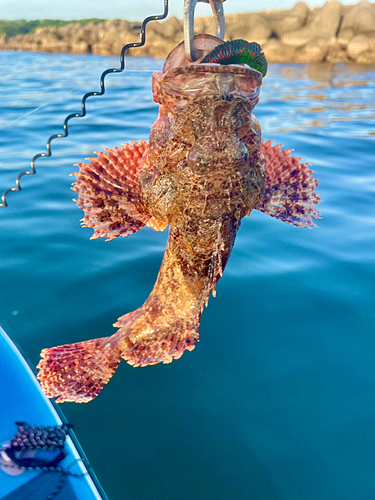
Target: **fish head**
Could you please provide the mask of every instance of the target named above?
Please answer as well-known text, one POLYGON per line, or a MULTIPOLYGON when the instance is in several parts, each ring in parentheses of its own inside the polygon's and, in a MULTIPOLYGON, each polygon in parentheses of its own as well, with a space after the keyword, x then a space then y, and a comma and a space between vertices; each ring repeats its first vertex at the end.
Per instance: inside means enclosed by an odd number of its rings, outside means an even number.
POLYGON ((213 63, 200 63, 209 52, 224 42, 220 39, 211 35, 204 34, 195 36, 194 41, 195 46, 201 55, 198 60, 192 63, 187 60, 183 42, 176 46, 167 57, 161 73, 157 72, 153 74, 152 88, 154 101, 171 108, 175 107, 180 108, 190 102, 203 97, 220 97, 228 100, 236 96, 244 99, 254 107, 259 101, 260 88, 262 84, 262 74, 258 71, 243 64, 231 64, 225 65, 213 63))

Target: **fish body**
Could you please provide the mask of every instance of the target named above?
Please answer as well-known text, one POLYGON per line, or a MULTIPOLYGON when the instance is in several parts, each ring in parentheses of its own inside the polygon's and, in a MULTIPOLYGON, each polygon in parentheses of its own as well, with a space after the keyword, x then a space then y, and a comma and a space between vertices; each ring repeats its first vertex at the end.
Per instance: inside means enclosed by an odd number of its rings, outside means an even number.
POLYGON ((314 206, 320 201, 314 190, 317 184, 306 165, 291 157, 289 152, 262 142, 260 125, 252 112, 259 99, 262 76, 260 72, 242 65, 201 64, 202 60, 223 41, 208 35, 199 35, 194 40, 202 55, 193 65, 184 58, 183 43, 176 47, 167 58, 162 73, 153 74, 153 99, 160 104, 158 120, 152 126, 148 145, 144 141, 98 154, 98 158, 90 158, 90 164, 79 164, 80 170, 73 188, 79 195, 77 203, 85 212, 84 225, 94 228, 94 236, 111 238, 134 233, 146 225, 160 231, 170 226, 167 247, 154 288, 143 305, 138 309, 121 317, 115 325, 118 329, 113 336, 43 350, 38 376, 48 397, 58 397, 58 402, 68 401, 87 402, 94 398, 111 377, 122 358, 134 366, 146 366, 179 358, 185 350, 192 350, 200 336, 198 332, 201 314, 210 294, 216 295, 216 285, 222 275, 232 250, 241 219, 255 208, 289 223, 302 226, 314 225, 311 218, 320 216, 314 206))

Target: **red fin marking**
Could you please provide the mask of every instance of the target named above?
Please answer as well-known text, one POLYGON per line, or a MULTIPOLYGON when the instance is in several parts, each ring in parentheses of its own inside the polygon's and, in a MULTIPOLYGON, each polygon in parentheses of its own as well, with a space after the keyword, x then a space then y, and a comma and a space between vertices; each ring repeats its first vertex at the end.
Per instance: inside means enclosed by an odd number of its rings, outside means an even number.
POLYGON ((123 148, 118 148, 114 151, 106 148, 106 153, 97 152, 97 158, 88 158, 90 164, 82 163, 78 164, 80 171, 71 175, 76 175, 77 179, 72 188, 78 193, 77 205, 86 213, 83 219, 83 226, 94 228, 94 234, 91 238, 105 237, 110 240, 118 236, 126 236, 137 231, 150 221, 151 217, 143 203, 137 173, 142 157, 148 146, 144 140, 137 143, 133 141, 132 144, 125 144, 123 148))
POLYGON ((164 231, 168 225, 168 224, 160 220, 155 218, 156 217, 151 217, 147 223, 146 224, 147 226, 152 228, 157 231, 164 231))
POLYGON ((88 402, 95 398, 111 378, 121 360, 121 353, 117 343, 117 337, 115 336, 97 339, 42 350, 41 359, 37 367, 39 371, 37 376, 47 397, 51 398, 58 397, 56 403, 69 402, 88 402))
POLYGON ((302 227, 317 226, 313 223, 313 219, 320 219, 320 214, 315 205, 321 202, 320 196, 315 193, 315 189, 318 185, 318 181, 312 177, 313 171, 308 168, 308 164, 300 163, 300 158, 290 156, 291 150, 287 150, 281 151, 281 145, 272 146, 272 141, 266 142, 262 139, 261 151, 265 159, 266 176, 267 178, 264 195, 263 203, 255 208, 273 217, 293 225, 302 227))

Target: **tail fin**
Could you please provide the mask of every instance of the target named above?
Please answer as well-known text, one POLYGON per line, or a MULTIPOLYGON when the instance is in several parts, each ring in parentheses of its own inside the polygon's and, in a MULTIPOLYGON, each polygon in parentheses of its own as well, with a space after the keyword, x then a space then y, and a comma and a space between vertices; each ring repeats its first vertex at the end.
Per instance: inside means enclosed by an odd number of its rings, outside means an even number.
POLYGON ((185 350, 193 351, 195 342, 199 339, 198 329, 199 323, 194 325, 182 319, 178 319, 172 323, 164 320, 162 325, 153 324, 152 319, 141 308, 133 312, 122 316, 114 326, 119 327, 118 331, 110 337, 92 340, 45 349, 41 353, 41 359, 37 367, 39 371, 37 376, 47 397, 52 398, 58 397, 56 403, 69 402, 86 403, 95 398, 109 381, 116 370, 122 358, 134 367, 152 365, 159 363, 170 363, 174 359, 180 358, 185 350))
POLYGON ((41 353, 42 358, 37 367, 40 371, 37 376, 47 397, 51 398, 58 397, 56 403, 69 402, 76 402, 81 403, 88 402, 95 398, 112 377, 121 360, 121 354, 118 344, 118 335, 113 336, 50 348, 43 349, 41 353))

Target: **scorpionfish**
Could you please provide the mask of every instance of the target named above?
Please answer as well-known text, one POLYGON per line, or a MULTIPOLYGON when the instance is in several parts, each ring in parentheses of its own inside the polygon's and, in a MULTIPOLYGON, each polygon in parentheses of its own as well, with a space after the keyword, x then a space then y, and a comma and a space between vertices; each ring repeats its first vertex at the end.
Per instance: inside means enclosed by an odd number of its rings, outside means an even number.
POLYGON ((105 237, 109 240, 134 233, 146 226, 159 231, 169 226, 169 236, 162 264, 153 289, 144 304, 136 310, 120 317, 115 325, 118 329, 112 336, 44 349, 41 354, 38 377, 47 396, 58 397, 57 401, 87 402, 95 398, 111 378, 123 358, 134 367, 170 362, 181 357, 185 350, 192 351, 199 338, 198 332, 201 315, 211 293, 215 296, 217 284, 229 259, 242 218, 255 209, 290 224, 303 227, 314 226, 313 219, 320 217, 315 205, 321 200, 314 190, 318 184, 308 166, 285 150, 261 139, 260 125, 252 112, 258 101, 263 76, 261 72, 243 64, 208 62, 207 56, 224 41, 210 35, 196 35, 195 44, 202 56, 192 64, 185 57, 183 42, 176 46, 165 61, 162 73, 154 72, 152 80, 153 99, 160 105, 158 118, 151 128, 149 141, 132 142, 88 159, 90 163, 80 163, 73 188, 78 194, 77 204, 84 212, 83 225, 94 229, 93 238, 105 237))

